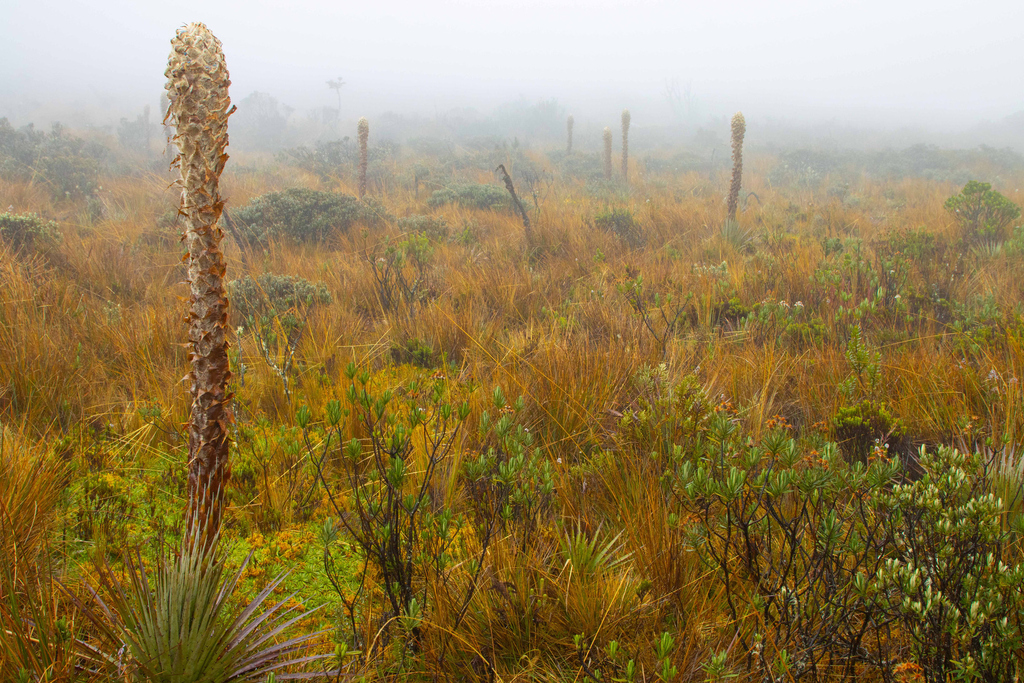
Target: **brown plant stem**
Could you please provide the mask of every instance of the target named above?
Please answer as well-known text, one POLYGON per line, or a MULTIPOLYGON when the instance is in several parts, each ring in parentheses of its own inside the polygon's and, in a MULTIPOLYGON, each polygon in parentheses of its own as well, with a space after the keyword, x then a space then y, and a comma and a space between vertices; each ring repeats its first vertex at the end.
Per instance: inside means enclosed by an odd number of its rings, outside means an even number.
POLYGON ((165 75, 169 103, 165 121, 177 129, 173 140, 179 152, 173 164, 180 168, 182 192, 179 213, 184 217, 190 299, 187 316, 190 370, 188 376, 192 400, 188 429, 188 540, 210 549, 219 535, 223 508, 224 491, 230 475, 228 426, 232 419, 227 388, 230 375, 227 349, 228 301, 224 289, 225 261, 220 245, 223 235, 218 223, 224 206, 219 194, 219 179, 228 158, 225 150, 228 143, 227 122, 233 111, 228 93, 230 81, 220 41, 200 22, 179 29, 174 39, 165 75))
POLYGON ((495 170, 496 173, 500 173, 507 189, 511 196, 515 208, 522 220, 528 242, 532 237, 532 230, 528 215, 516 193, 514 188, 513 181, 502 163, 495 170))

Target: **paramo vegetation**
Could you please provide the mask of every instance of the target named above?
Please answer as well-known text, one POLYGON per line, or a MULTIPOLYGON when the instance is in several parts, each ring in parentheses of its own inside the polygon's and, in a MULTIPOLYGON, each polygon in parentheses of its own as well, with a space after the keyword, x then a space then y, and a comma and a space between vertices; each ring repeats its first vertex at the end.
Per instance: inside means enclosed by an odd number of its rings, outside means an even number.
POLYGON ((180 160, 170 172, 145 119, 125 123, 121 141, 0 126, 0 243, 0 653, 3 681, 537 680, 548 681, 1016 681, 1024 670, 1024 227, 1019 209, 1024 160, 1010 152, 926 152, 969 179, 912 170, 921 149, 880 158, 756 150, 758 127, 736 114, 731 165, 707 163, 689 151, 650 151, 636 141, 644 121, 623 112, 621 157, 612 162, 612 120, 593 150, 567 120, 568 143, 551 150, 514 145, 417 149, 374 141, 374 120, 359 121, 357 150, 344 143, 221 159, 230 103, 219 42, 200 24, 176 36, 168 89, 180 160), (181 79, 198 59, 208 67, 211 124, 199 136, 181 79))

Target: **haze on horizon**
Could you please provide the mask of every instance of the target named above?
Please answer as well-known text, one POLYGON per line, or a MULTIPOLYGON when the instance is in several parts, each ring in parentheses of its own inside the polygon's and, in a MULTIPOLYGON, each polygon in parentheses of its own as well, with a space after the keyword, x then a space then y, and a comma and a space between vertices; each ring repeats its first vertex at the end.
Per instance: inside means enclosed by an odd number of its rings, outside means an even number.
POLYGON ((341 115, 345 120, 386 111, 428 116, 461 106, 487 110, 509 100, 551 100, 583 120, 612 117, 628 106, 637 125, 669 123, 674 115, 664 95, 667 82, 691 88, 699 118, 722 117, 741 109, 750 121, 766 120, 885 129, 910 127, 933 131, 956 131, 1004 120, 1024 110, 1024 11, 1018 1, 998 0, 980 7, 964 0, 904 1, 795 0, 775 4, 750 0, 696 4, 647 0, 442 0, 333 3, 298 0, 286 8, 268 0, 149 3, 127 0, 103 0, 90 4, 64 0, 12 0, 5 9, 0 34, 0 114, 18 125, 82 112, 93 125, 135 115, 145 103, 157 106, 171 37, 184 22, 203 21, 222 40, 232 78, 235 103, 257 89, 300 111, 337 104, 336 93, 325 86, 328 80, 342 76, 341 115))

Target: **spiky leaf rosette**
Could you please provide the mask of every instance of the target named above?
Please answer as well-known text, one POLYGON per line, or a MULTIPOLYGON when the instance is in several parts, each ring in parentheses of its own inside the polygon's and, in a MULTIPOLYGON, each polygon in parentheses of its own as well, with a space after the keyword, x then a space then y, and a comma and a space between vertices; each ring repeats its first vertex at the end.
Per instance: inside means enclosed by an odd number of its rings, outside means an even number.
POLYGON ((358 194, 361 199, 365 195, 367 186, 368 144, 368 139, 369 127, 367 118, 363 117, 357 123, 357 130, 359 145, 359 163, 358 194))
POLYGON ((192 403, 189 423, 188 516, 190 527, 204 531, 204 545, 210 545, 218 534, 222 512, 224 489, 229 475, 228 452, 229 447, 228 426, 231 419, 226 388, 230 377, 227 347, 228 301, 224 289, 225 259, 219 247, 223 235, 218 223, 223 206, 217 185, 227 159, 227 119, 233 111, 228 92, 230 80, 220 42, 202 23, 193 23, 179 29, 173 40, 166 73, 166 89, 169 102, 165 121, 176 128, 174 142, 179 152, 175 161, 181 172, 182 197, 180 210, 186 226, 185 238, 190 289, 188 328, 192 403))
POLYGON ((621 116, 622 140, 622 173, 624 181, 628 181, 628 157, 629 153, 628 144, 628 138, 631 116, 628 109, 624 109, 621 116))
POLYGON ((742 177, 742 148, 745 131, 745 120, 741 112, 737 112, 732 119, 731 126, 733 168, 730 189, 728 197, 728 215, 730 220, 735 220, 742 177))
POLYGON ((609 127, 606 127, 603 132, 604 150, 604 170, 606 180, 611 180, 612 174, 611 153, 612 155, 612 133, 609 127))

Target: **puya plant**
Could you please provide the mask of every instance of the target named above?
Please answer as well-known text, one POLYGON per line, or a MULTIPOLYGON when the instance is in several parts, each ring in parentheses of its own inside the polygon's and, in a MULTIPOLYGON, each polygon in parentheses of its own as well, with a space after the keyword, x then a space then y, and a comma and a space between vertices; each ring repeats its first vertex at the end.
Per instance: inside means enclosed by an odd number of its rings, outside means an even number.
POLYGON ((612 133, 610 128, 606 127, 603 132, 603 141, 604 147, 603 160, 605 181, 611 181, 612 177, 612 133))
POLYGON ((229 614, 229 603, 246 565, 244 561, 233 579, 224 580, 225 557, 218 549, 228 471, 228 410, 227 299, 224 290, 224 258, 219 248, 222 235, 217 223, 223 207, 217 183, 226 161, 227 119, 232 111, 227 91, 229 80, 220 41, 201 23, 191 23, 176 32, 166 73, 169 104, 166 118, 178 129, 174 139, 183 188, 180 212, 185 216, 190 290, 189 331, 193 405, 188 425, 189 441, 187 529, 177 557, 159 557, 155 572, 148 571, 139 556, 125 555, 126 580, 105 564, 98 571, 105 598, 93 590, 91 603, 75 598, 80 610, 107 640, 124 644, 117 652, 94 653, 118 669, 118 679, 162 683, 214 683, 263 679, 270 672, 293 664, 310 663, 310 658, 289 658, 317 634, 279 640, 286 630, 309 613, 287 620, 286 599, 265 610, 262 606, 284 577, 278 577, 236 615, 229 614))
POLYGON ((230 377, 227 334, 228 306, 224 279, 226 264, 220 245, 223 235, 218 223, 224 206, 219 194, 219 179, 227 160, 228 118, 233 112, 228 91, 230 80, 220 41, 201 23, 192 23, 179 30, 174 40, 166 71, 166 89, 169 102, 165 121, 177 128, 173 141, 179 152, 173 163, 180 169, 182 196, 179 212, 184 217, 190 291, 188 321, 190 371, 188 375, 192 398, 188 431, 188 516, 191 536, 208 548, 219 533, 228 468, 230 408, 227 388, 230 377))
POLYGON ((178 557, 158 559, 156 569, 147 569, 141 558, 126 555, 124 576, 104 564, 99 571, 101 592, 93 592, 91 602, 72 597, 104 641, 124 643, 118 652, 101 653, 93 647, 92 658, 102 660, 117 667, 117 679, 142 683, 216 683, 240 681, 264 681, 267 675, 288 666, 316 662, 324 656, 295 656, 321 634, 315 633, 286 638, 288 630, 314 610, 299 611, 297 605, 285 607, 294 597, 294 593, 265 608, 268 599, 287 577, 283 573, 270 582, 237 614, 232 614, 230 604, 249 561, 251 552, 233 575, 226 574, 225 558, 214 545, 208 548, 184 540, 178 557))
POLYGON ((369 127, 367 118, 363 117, 358 120, 357 127, 358 142, 359 148, 358 177, 358 195, 361 199, 366 194, 367 186, 368 146, 368 141, 369 127))
POLYGON ((623 110, 623 182, 629 184, 630 178, 630 110, 623 110))
POLYGON ((732 159, 733 165, 730 186, 727 203, 727 213, 729 221, 735 222, 742 180, 742 149, 745 132, 745 120, 741 112, 737 112, 732 119, 731 126, 732 159))

